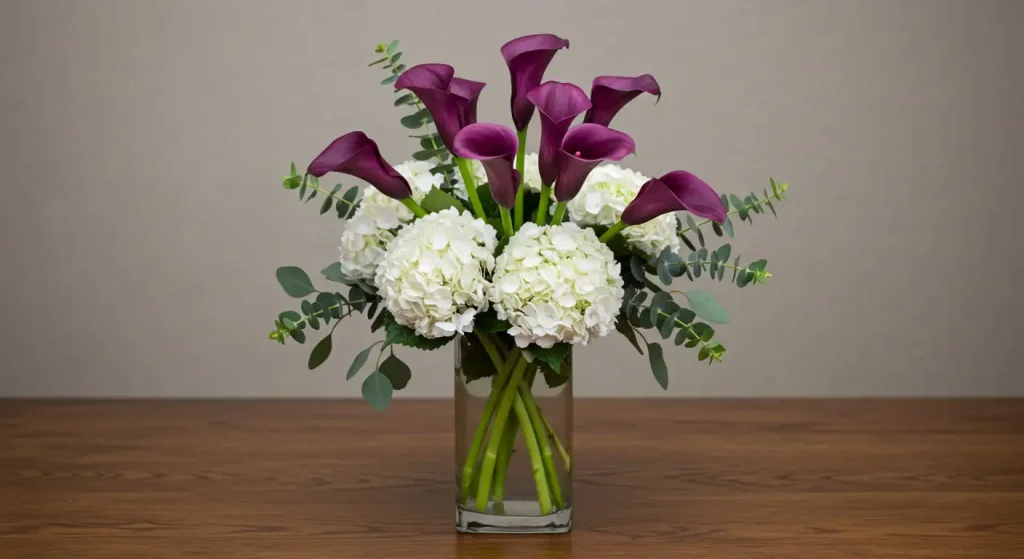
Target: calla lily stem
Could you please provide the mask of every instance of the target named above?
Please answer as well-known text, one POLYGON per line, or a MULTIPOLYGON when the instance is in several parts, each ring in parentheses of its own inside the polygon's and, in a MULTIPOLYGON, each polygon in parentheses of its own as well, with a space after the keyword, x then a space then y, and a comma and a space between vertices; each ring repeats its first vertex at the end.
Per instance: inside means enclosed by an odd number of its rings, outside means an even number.
POLYGON ((500 206, 499 210, 502 222, 503 229, 506 237, 511 238, 514 234, 511 215, 509 209, 500 206))
POLYGON ((427 215, 425 210, 418 204, 417 204, 413 198, 409 197, 401 200, 401 201, 416 217, 421 218, 427 215))
POLYGON ((551 188, 550 186, 542 186, 536 219, 536 223, 541 226, 545 225, 547 217, 551 188))
POLYGON ((519 185, 516 195, 514 215, 515 220, 514 224, 517 231, 523 224, 524 203, 525 190, 524 185, 525 179, 524 175, 526 143, 528 131, 528 127, 524 127, 523 129, 518 131, 518 148, 515 163, 515 168, 519 175, 519 185))
POLYGON ((603 234, 599 239, 599 242, 606 243, 612 239, 628 225, 621 220, 616 223, 603 234))
POLYGON ((461 157, 455 157, 458 166, 475 214, 478 218, 486 220, 486 216, 479 198, 475 181, 473 175, 470 161, 461 157))
POLYGON ((565 213, 567 206, 567 202, 558 202, 556 206, 554 214, 551 221, 552 225, 559 225, 563 222, 565 213))

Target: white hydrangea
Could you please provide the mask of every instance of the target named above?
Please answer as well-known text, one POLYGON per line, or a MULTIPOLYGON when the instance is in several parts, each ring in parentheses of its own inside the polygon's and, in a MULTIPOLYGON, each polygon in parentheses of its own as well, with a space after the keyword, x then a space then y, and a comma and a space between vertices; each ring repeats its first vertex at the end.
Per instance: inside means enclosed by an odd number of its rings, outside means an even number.
POLYGON ((494 228, 466 212, 460 214, 456 209, 450 208, 426 216, 400 229, 390 244, 376 272, 376 284, 386 307, 398 323, 414 329, 417 334, 430 338, 437 338, 472 332, 476 312, 488 309, 489 277, 495 266, 494 250, 497 244, 497 235, 494 228))
MULTIPOLYGON (((542 183, 540 175, 538 153, 530 153, 525 155, 524 162, 524 186, 530 191, 539 193, 542 187, 542 183)), ((474 159, 471 163, 474 179, 478 185, 483 184, 488 182, 487 175, 481 162, 474 159)), ((460 173, 456 170, 455 172, 457 180, 454 190, 454 194, 464 200, 468 200, 468 195, 460 173)))
POLYGON ((509 333, 520 348, 532 343, 547 348, 559 342, 586 344, 591 338, 604 336, 614 328, 624 291, 619 267, 611 250, 599 241, 593 230, 581 228, 573 223, 543 227, 527 222, 510 240, 503 253, 498 257, 492 285, 491 298, 499 318, 510 321, 509 333))
MULTIPOLYGON (((354 215, 350 218, 342 235, 339 248, 342 271, 352 279, 373 280, 377 266, 383 258, 388 245, 394 238, 398 227, 413 220, 413 213, 403 204, 369 186, 364 189, 362 201, 354 215)), ((442 184, 444 175, 429 173, 433 165, 428 162, 408 161, 394 168, 409 182, 414 200, 421 201, 432 188, 442 184)))
MULTIPOLYGON (((568 203, 567 208, 569 216, 572 221, 581 225, 597 225, 610 226, 617 222, 626 206, 634 199, 641 187, 649 178, 637 172, 611 164, 605 164, 597 167, 589 174, 579 194, 568 203)), ((656 257, 667 247, 674 252, 679 251, 680 243, 677 233, 678 218, 675 213, 668 213, 642 224, 625 228, 621 234, 631 246, 650 257, 656 257)))

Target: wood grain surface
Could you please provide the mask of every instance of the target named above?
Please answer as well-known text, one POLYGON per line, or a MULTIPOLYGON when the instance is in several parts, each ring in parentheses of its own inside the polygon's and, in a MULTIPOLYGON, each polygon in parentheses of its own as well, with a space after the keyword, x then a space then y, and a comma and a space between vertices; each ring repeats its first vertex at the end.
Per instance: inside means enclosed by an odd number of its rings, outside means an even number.
POLYGON ((466 536, 454 532, 452 403, 448 401, 398 401, 383 415, 356 401, 204 401, 54 402, 0 401, 0 558, 128 558, 209 557, 252 558, 602 558, 838 558, 917 557, 1024 558, 1024 400, 586 400, 577 402, 575 529, 563 536, 466 536))

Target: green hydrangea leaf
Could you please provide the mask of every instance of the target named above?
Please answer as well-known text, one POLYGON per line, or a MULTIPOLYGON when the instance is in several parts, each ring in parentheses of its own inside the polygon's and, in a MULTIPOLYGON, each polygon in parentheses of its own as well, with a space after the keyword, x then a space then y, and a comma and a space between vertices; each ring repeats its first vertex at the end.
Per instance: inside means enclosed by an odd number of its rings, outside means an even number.
POLYGON ((452 337, 438 338, 427 338, 416 334, 414 330, 405 326, 398 324, 390 314, 384 319, 385 335, 384 348, 393 345, 400 345, 417 349, 428 350, 434 350, 444 346, 452 340, 452 337))
POLYGON ((435 187, 434 186, 420 204, 423 209, 429 213, 435 213, 453 207, 460 212, 466 210, 460 201, 450 194, 435 187))
POLYGON ((531 346, 525 351, 535 359, 549 366, 555 373, 561 373, 561 365, 565 359, 571 352, 572 348, 571 344, 563 343, 558 343, 550 348, 543 348, 536 346, 531 346))

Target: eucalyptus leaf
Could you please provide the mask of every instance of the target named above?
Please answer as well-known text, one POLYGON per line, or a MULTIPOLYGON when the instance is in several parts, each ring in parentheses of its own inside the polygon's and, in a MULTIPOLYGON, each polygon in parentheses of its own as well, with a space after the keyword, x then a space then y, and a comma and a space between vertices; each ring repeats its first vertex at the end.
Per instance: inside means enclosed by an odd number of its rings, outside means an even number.
POLYGON ((687 214, 686 219, 687 225, 691 231, 695 232, 698 238, 698 242, 702 248, 706 244, 702 232, 693 219, 692 215, 687 214))
POLYGON ((664 359, 662 347, 659 343, 656 342, 647 344, 649 360, 652 372, 657 382, 663 389, 667 390, 668 386, 668 373, 667 366, 664 359))
POLYGON ((348 280, 342 271, 340 262, 334 262, 321 270, 321 274, 330 281, 338 283, 347 283, 348 280))
POLYGON ((667 339, 671 337, 676 325, 675 323, 674 314, 673 315, 665 317, 661 323, 659 331, 663 339, 667 339))
POLYGON ((712 294, 701 290, 689 290, 684 293, 688 301, 690 309, 699 317, 712 323, 725 324, 729 322, 729 315, 712 294))
POLYGON ((658 261, 657 273, 659 280, 666 286, 672 284, 673 276, 670 272, 664 259, 658 261))
POLYGON ((372 408, 379 412, 384 411, 388 406, 392 398, 394 389, 390 381, 385 375, 378 371, 374 371, 364 379, 361 389, 363 397, 372 408))
POLYGON ((279 283, 286 293, 293 298, 301 298, 313 293, 315 289, 308 275, 300 268, 292 266, 279 267, 276 272, 276 276, 279 283))
POLYGON ((418 129, 422 127, 425 122, 425 118, 418 112, 413 114, 405 116, 400 119, 400 123, 405 127, 409 129, 418 129))
POLYGON ((644 259, 636 255, 632 255, 630 262, 630 269, 634 278, 641 282, 646 280, 645 264, 644 259))
POLYGON ((411 378, 411 370, 407 364, 400 359, 392 352, 381 364, 379 368, 380 373, 384 374, 390 382, 394 390, 401 390, 406 387, 411 378))
POLYGON ((308 368, 311 370, 315 369, 326 361, 330 355, 332 350, 332 336, 329 334, 314 346, 309 357, 308 364, 308 368))
POLYGON ((297 328, 296 323, 302 320, 302 316, 298 313, 294 311, 284 311, 279 314, 278 318, 284 326, 285 326, 290 330, 297 328))
POLYGON ((720 261, 725 262, 729 260, 731 253, 731 244, 722 244, 714 253, 720 261))
POLYGON ((350 380, 355 377, 366 362, 371 351, 372 351, 376 344, 374 344, 361 351, 354 357, 353 361, 350 365, 346 375, 346 380, 350 380))
POLYGON ((643 350, 639 343, 633 328, 625 316, 620 314, 616 322, 616 330, 623 335, 638 352, 643 355, 643 350))

